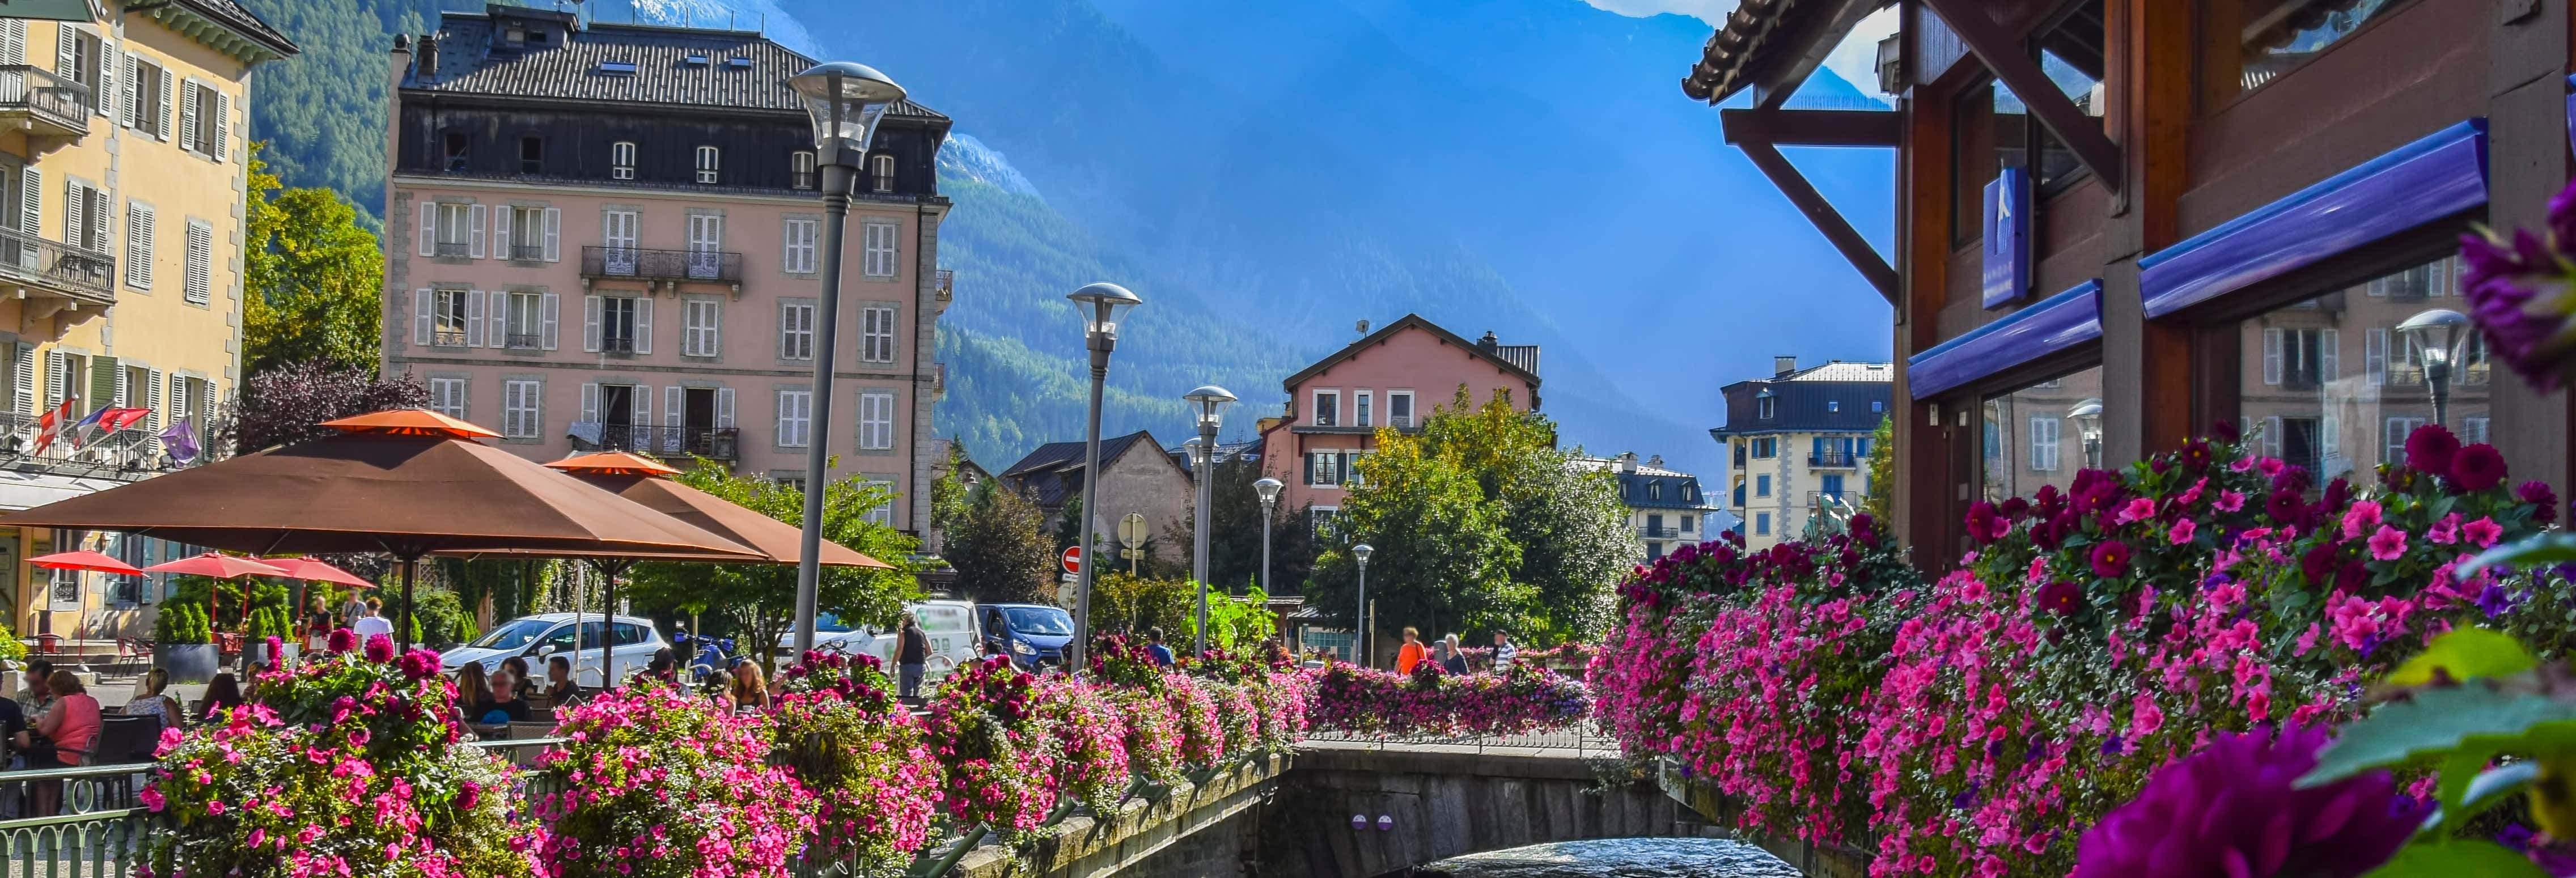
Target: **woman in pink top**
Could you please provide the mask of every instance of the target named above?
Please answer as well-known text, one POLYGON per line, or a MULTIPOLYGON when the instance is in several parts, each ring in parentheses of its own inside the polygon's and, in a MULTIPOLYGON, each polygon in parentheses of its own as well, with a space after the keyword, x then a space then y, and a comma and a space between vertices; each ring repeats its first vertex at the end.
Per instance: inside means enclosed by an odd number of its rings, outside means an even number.
MULTIPOLYGON (((94 749, 101 726, 101 708, 95 698, 87 694, 84 685, 77 676, 66 670, 55 670, 46 682, 53 701, 33 730, 33 736, 51 742, 51 748, 34 747, 28 733, 21 732, 19 746, 29 749, 29 768, 70 767, 85 764, 94 749)), ((61 794, 60 780, 34 783, 32 802, 37 815, 51 815, 57 812, 61 794)))

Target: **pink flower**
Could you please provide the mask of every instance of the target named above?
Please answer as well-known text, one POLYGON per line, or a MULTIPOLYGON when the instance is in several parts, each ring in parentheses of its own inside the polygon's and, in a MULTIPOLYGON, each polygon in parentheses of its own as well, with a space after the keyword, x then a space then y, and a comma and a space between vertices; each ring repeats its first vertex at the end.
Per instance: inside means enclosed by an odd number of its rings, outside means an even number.
POLYGON ((2458 541, 2461 518, 2458 513, 2451 513, 2436 523, 2426 532, 2426 538, 2434 543, 2442 545, 2452 545, 2458 541))
POLYGON ((2369 539, 2367 545, 2373 558, 2383 561, 2394 561, 2403 557, 2407 547, 2407 538, 2405 533, 2387 525, 2381 525, 2369 539))
POLYGON ((2153 518, 2155 514, 2155 502, 2148 498, 2138 498, 2125 505, 2116 517, 2118 523, 2124 525, 2153 518))
POLYGON ((2246 498, 2244 494, 2233 490, 2222 490, 2214 505, 2218 510, 2226 512, 2237 512, 2243 508, 2246 498))
POLYGON ((2176 520, 2168 533, 2169 543, 2176 545, 2182 545, 2192 541, 2196 527, 2193 520, 2187 517, 2176 520))
POLYGON ((2153 734, 2161 728, 2164 718, 2151 693, 2140 692, 2133 701, 2133 713, 2131 727, 2131 738, 2143 738, 2153 734))
POLYGON ((2345 539, 2358 539, 2371 528, 2381 524, 2383 508, 2377 501, 2363 500, 2354 502, 2346 512, 2342 520, 2342 532, 2345 539))
POLYGON ((2489 517, 2482 517, 2461 526, 2461 535, 2482 548, 2490 548, 2502 538, 2503 528, 2489 517))

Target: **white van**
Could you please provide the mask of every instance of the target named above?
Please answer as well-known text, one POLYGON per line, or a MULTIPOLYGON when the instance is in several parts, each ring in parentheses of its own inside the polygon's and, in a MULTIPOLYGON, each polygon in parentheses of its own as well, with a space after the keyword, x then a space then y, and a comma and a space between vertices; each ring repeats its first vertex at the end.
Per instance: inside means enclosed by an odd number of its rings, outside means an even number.
POLYGON ((521 617, 496 626, 469 644, 441 654, 442 672, 453 675, 470 663, 481 663, 487 672, 498 669, 505 660, 516 655, 527 659, 533 679, 542 687, 547 676, 547 659, 561 653, 573 661, 577 684, 586 688, 602 688, 602 634, 615 633, 607 660, 614 663, 605 679, 620 682, 646 668, 658 650, 670 647, 648 618, 616 616, 613 628, 597 614, 581 614, 578 628, 580 656, 572 658, 576 638, 575 615, 568 612, 521 617))
MULTIPOLYGON (((929 600, 906 605, 907 612, 913 612, 930 640, 930 654, 925 664, 924 684, 938 682, 958 666, 978 658, 980 634, 976 626, 975 604, 967 600, 929 600)), ((876 630, 876 626, 854 626, 826 618, 817 621, 816 649, 850 655, 869 654, 879 659, 890 679, 899 671, 893 662, 900 642, 896 632, 876 630)), ((781 651, 793 650, 794 632, 781 636, 781 651)))

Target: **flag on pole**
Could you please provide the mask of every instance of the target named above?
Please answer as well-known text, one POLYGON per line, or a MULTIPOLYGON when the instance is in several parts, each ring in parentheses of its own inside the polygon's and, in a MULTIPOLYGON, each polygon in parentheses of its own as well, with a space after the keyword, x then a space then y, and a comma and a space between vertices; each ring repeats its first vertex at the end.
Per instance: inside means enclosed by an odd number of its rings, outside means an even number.
POLYGON ((76 398, 67 397, 54 409, 41 416, 38 425, 39 430, 33 453, 40 455, 60 436, 65 425, 71 418, 76 398))
POLYGON ((166 453, 173 459, 182 464, 191 464, 199 457, 201 451, 192 423, 186 420, 179 420, 170 424, 158 436, 166 453))
POLYGON ((90 436, 111 409, 103 407, 89 413, 70 429, 72 445, 75 451, 85 446, 94 437, 90 436))
POLYGON ((111 435, 124 429, 143 419, 150 414, 150 409, 129 407, 107 409, 99 424, 103 435, 111 435))

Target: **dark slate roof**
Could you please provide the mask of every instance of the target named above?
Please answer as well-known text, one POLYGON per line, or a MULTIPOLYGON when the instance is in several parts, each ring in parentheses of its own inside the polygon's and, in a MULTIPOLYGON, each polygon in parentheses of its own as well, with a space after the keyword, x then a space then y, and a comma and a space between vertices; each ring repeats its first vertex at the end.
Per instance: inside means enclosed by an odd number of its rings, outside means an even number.
POLYGON ((1704 45, 1702 58, 1692 66, 1680 86, 1689 98, 1715 104, 1758 82, 1802 82, 1863 16, 1890 4, 1894 0, 1742 0, 1704 45))
POLYGON ((178 0, 182 4, 229 26, 250 38, 266 44, 283 54, 290 55, 296 54, 300 51, 286 36, 272 27, 237 0, 178 0))
MULTIPOLYGON (((508 19, 521 16, 532 22, 561 22, 552 12, 496 6, 485 13, 447 13, 437 43, 439 58, 436 78, 422 79, 416 67, 403 86, 432 92, 512 97, 778 111, 803 114, 804 110, 786 80, 817 63, 756 32, 593 22, 546 47, 492 51, 494 29, 508 19), (633 63, 634 74, 602 72, 605 62, 633 63), (706 64, 686 63, 692 55, 707 57, 706 64), (751 61, 748 68, 732 66, 737 57, 751 61)), ((945 116, 908 99, 895 106, 889 117, 948 121, 945 116)))
POLYGON ((1689 510, 1714 508, 1708 497, 1702 493, 1696 476, 1667 470, 1654 469, 1641 466, 1637 472, 1618 474, 1623 501, 1630 508, 1656 508, 1689 510))
MULTIPOLYGON (((1541 381, 1538 375, 1539 345, 1485 347, 1463 338, 1413 312, 1401 317, 1285 379, 1282 387, 1292 392, 1304 381, 1407 328, 1421 328, 1450 343, 1472 352, 1486 360, 1523 379, 1535 388, 1541 381)), ((1487 332, 1483 340, 1493 341, 1493 333, 1487 332)))
POLYGON ((1893 410, 1893 365, 1884 363, 1852 363, 1837 361, 1765 379, 1737 382, 1723 388, 1727 412, 1726 425, 1710 430, 1714 437, 1785 432, 1870 432, 1893 410), (1759 399, 1767 393, 1775 399, 1773 418, 1760 418, 1759 399))
MULTIPOLYGON (((1049 509, 1059 508, 1079 494, 1082 486, 1086 443, 1082 441, 1045 443, 999 474, 1003 482, 1029 494, 1038 506, 1049 509)), ((1139 442, 1160 454, 1161 448, 1146 431, 1141 430, 1127 435, 1101 438, 1100 458, 1105 465, 1115 461, 1139 442)))
POLYGON ((1540 347, 1536 345, 1502 345, 1496 347, 1495 354, 1506 361, 1533 375, 1539 373, 1539 361, 1540 347))

